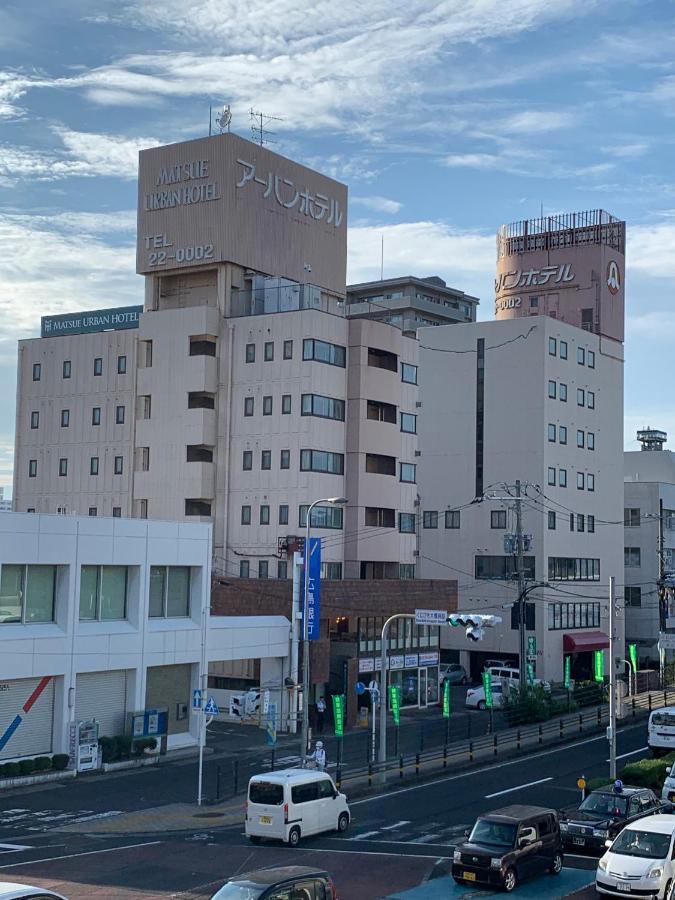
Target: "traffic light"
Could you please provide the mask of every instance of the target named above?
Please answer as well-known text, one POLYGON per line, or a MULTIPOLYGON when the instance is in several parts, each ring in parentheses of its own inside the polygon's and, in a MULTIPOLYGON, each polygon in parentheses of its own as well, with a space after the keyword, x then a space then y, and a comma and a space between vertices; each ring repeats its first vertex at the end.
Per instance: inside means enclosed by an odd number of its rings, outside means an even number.
POLYGON ((502 622, 502 618, 498 616, 463 613, 457 613, 448 615, 448 623, 455 627, 461 626, 465 628, 466 637, 470 640, 476 642, 482 640, 484 636, 484 629, 488 627, 493 627, 502 622))

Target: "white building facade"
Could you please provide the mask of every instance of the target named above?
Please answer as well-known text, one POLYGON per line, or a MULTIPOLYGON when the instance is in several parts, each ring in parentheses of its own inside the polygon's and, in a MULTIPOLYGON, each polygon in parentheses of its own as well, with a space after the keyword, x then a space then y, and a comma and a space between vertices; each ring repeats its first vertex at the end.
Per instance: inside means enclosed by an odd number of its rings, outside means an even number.
POLYGON ((131 734, 131 716, 153 709, 164 717, 163 747, 170 749, 197 744, 198 717, 190 712, 192 693, 200 684, 200 673, 231 668, 240 660, 259 660, 261 678, 283 717, 283 666, 288 672, 289 622, 283 617, 211 617, 209 613, 211 566, 211 525, 144 521, 130 519, 10 513, 0 518, 0 760, 68 752, 72 722, 97 720, 101 737, 131 734))

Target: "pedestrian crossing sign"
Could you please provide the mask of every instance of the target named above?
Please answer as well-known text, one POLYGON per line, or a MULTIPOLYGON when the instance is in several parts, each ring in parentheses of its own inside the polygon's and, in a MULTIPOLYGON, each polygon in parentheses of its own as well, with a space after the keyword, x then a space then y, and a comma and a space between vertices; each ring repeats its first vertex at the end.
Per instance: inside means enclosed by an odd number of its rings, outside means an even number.
POLYGON ((219 715, 219 708, 212 696, 210 696, 204 708, 204 713, 207 715, 219 715))

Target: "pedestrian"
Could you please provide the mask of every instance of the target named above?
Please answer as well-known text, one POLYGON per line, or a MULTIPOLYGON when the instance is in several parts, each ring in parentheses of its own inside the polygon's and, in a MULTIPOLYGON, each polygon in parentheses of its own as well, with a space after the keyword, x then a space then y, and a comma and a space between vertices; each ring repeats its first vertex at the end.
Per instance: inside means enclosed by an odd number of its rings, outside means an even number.
POLYGON ((325 770, 326 762, 326 753, 323 747, 322 741, 316 741, 315 748, 310 758, 314 762, 316 769, 323 771, 325 770))
POLYGON ((317 730, 319 734, 323 734, 324 726, 324 720, 326 709, 326 704, 324 696, 321 696, 317 702, 316 706, 317 712, 317 730))

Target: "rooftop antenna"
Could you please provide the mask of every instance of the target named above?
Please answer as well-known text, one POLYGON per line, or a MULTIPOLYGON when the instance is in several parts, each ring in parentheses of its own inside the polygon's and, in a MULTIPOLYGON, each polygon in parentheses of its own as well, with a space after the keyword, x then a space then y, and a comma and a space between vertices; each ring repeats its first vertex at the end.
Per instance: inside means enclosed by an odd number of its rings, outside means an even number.
POLYGON ((250 111, 251 123, 251 131, 253 138, 261 147, 265 144, 276 143, 276 141, 270 139, 269 135, 275 134, 275 132, 269 130, 269 124, 273 121, 282 121, 281 117, 272 116, 255 110, 251 107, 250 111))
MULTIPOLYGON (((219 130, 219 134, 229 133, 232 119, 231 105, 227 104, 223 106, 222 111, 216 113, 215 122, 219 130)), ((213 125, 214 117, 212 105, 209 105, 209 136, 212 136, 213 132, 213 125)))

